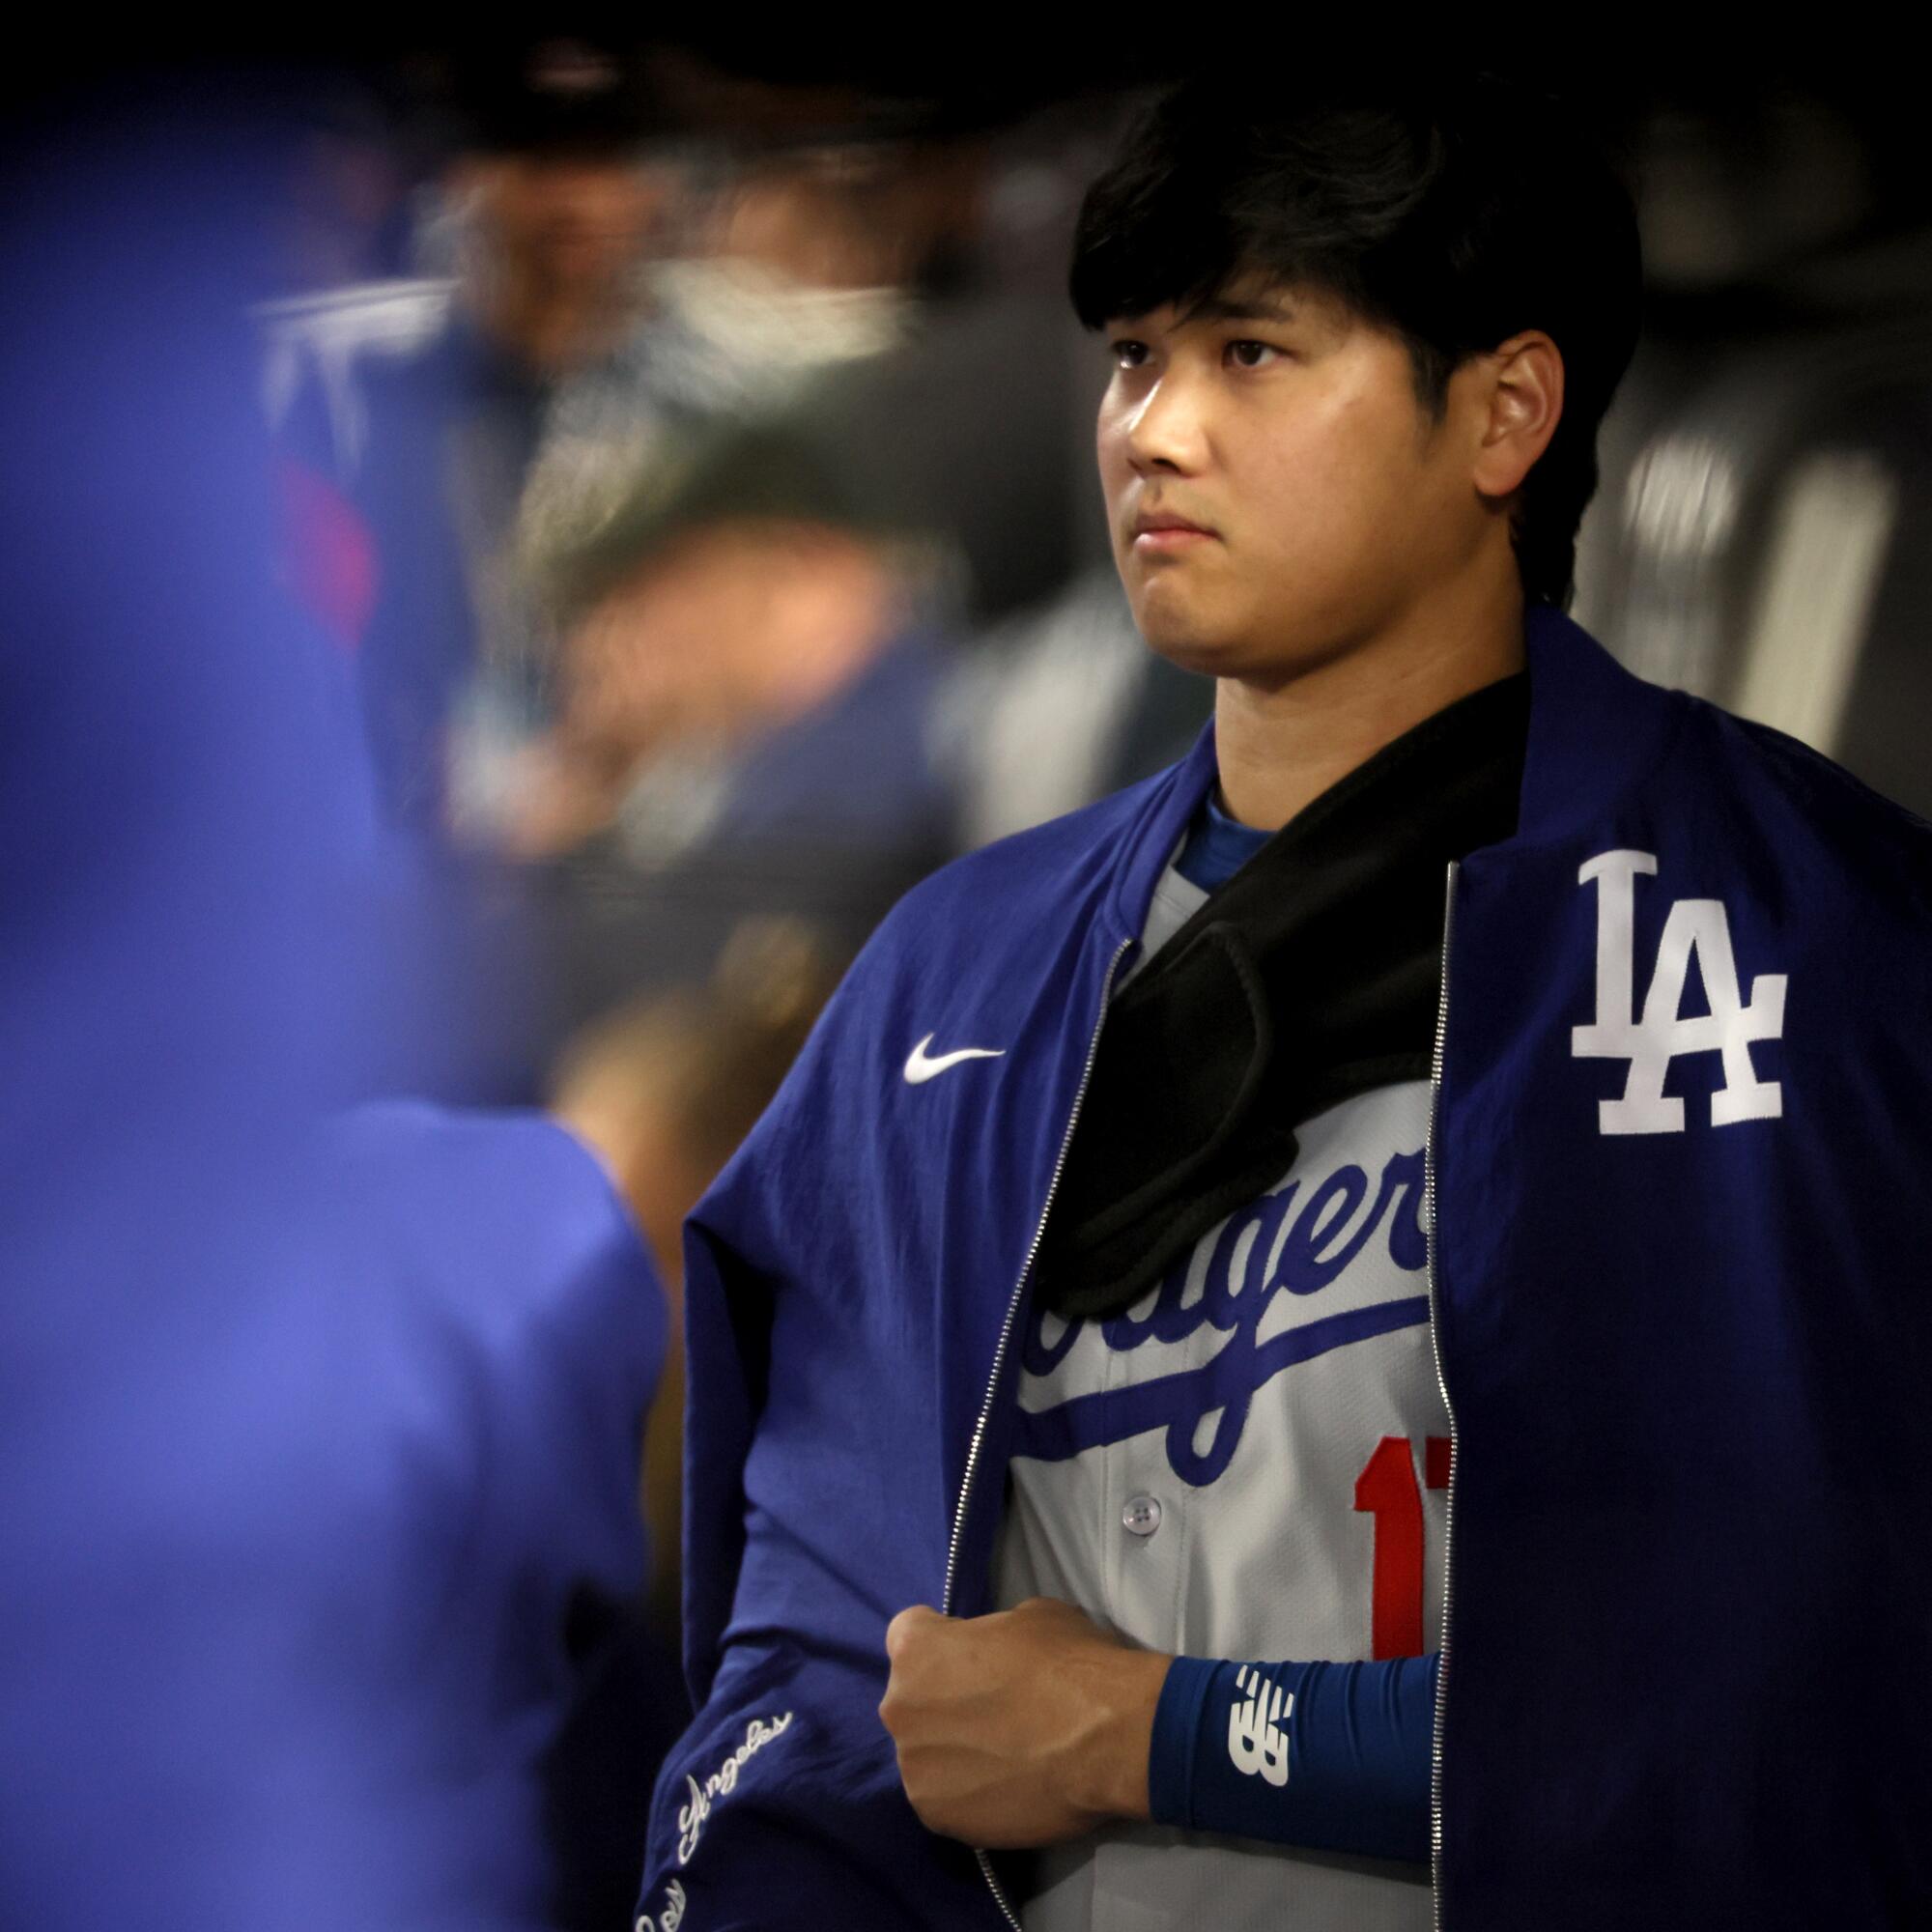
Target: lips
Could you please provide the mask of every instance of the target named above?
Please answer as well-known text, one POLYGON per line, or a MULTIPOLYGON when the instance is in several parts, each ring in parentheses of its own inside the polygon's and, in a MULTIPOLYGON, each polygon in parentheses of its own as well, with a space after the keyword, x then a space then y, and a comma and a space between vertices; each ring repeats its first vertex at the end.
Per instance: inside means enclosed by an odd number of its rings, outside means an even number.
POLYGON ((1173 513, 1161 512, 1144 512, 1136 518, 1132 527, 1133 535, 1137 538, 1143 535, 1172 532, 1183 532, 1207 536, 1215 534, 1210 528, 1173 513))
POLYGON ((1215 531, 1174 511, 1144 509, 1136 517, 1131 526, 1130 542, 1137 554, 1172 554, 1185 551, 1218 539, 1215 531))
POLYGON ((1142 555, 1179 554, 1217 541, 1216 533, 1178 516, 1143 516, 1134 524, 1131 546, 1135 554, 1142 555))

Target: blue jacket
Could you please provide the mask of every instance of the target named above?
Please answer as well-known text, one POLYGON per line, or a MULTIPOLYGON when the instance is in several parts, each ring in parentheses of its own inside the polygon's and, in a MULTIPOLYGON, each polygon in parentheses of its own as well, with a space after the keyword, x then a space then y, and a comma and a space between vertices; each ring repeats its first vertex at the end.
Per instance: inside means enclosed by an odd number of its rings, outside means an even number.
MULTIPOLYGON (((356 1110, 323 1133, 203 1173, 192 1159, 78 1165, 50 1205, 10 1200, 5 1302, 0 1545, 0 1923, 45 1932, 129 1922, 211 1932, 534 1932, 546 1923, 556 1874, 546 1814, 548 1755, 582 1679, 565 1639, 578 1592, 636 1593, 647 1560, 635 1496, 639 1426, 661 1364, 666 1320, 661 1292, 630 1216, 586 1151, 544 1118, 387 1103, 356 1110)), ((140 1122, 180 1132, 198 1158, 214 1137, 203 1118, 140 1122)))
MULTIPOLYGON (((1932 1918, 1932 1228, 1924 1173, 1932 1102, 1932 830, 1787 737, 1634 679, 1567 618, 1540 610, 1528 619, 1531 717, 1518 834, 1451 867, 1430 1150, 1434 1328, 1456 1432, 1445 1658, 1438 1712, 1435 1879, 1446 1932, 1645 1926, 1893 1927, 1932 1918)), ((1015 1404, 1010 1338, 1113 977, 1136 942, 1155 880, 1215 774, 1211 733, 1179 766, 1088 810, 973 855, 915 890, 862 956, 769 1114, 695 1214, 688 1233, 687 1669, 699 1715, 668 1762, 655 1798, 640 1911, 648 1924, 1000 1926, 991 1864, 917 1824, 878 1716, 886 1621, 913 1602, 983 1612, 1015 1404), (1003 1052, 917 1086, 901 1070, 926 1035, 934 1054, 970 1045, 1003 1052)))

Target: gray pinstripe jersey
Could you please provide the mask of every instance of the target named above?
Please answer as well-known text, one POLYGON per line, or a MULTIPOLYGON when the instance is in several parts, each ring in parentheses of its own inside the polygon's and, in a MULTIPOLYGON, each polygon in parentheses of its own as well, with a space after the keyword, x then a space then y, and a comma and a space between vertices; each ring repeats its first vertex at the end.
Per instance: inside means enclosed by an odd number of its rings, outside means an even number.
MULTIPOLYGON (((1304 1124, 1295 1164, 1278 1187, 1204 1237, 1183 1266, 1120 1320, 1072 1325, 1036 1312, 1021 1341, 1020 1429, 996 1559, 996 1593, 1003 1607, 1038 1594, 1072 1602, 1135 1644, 1179 1654, 1249 1660, 1371 1658, 1379 1625, 1385 1654, 1440 1644, 1448 1422, 1435 1377, 1427 1314, 1420 1197, 1429 1083, 1415 1080, 1357 1096, 1304 1124)), ((1301 1932, 1428 1932, 1433 1911, 1428 1880, 1405 1867, 1123 1824, 1040 1856, 1022 1916, 1028 1932, 1139 1932, 1189 1926, 1299 1928, 1301 1932)), ((1175 933, 1206 895, 1170 867, 1156 891, 1140 964, 1175 933)))

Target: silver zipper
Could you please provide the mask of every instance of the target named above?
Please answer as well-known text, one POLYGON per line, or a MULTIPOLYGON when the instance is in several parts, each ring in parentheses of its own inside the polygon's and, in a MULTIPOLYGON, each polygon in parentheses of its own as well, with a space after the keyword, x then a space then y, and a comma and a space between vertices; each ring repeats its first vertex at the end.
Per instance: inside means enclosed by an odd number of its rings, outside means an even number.
POLYGON ((1443 1622, 1433 1729, 1430 1786, 1432 1905, 1435 1932, 1441 1932, 1441 1863, 1443 1837, 1441 1800, 1443 1724, 1448 1670, 1450 1599, 1455 1489, 1459 1463, 1454 1413, 1442 1366, 1435 1262, 1438 1249, 1438 1231, 1435 1192, 1436 1122, 1443 1069, 1448 1008, 1449 961, 1458 862, 1451 860, 1447 867, 1437 1015, 1432 1058, 1431 1094, 1425 1144, 1425 1192, 1429 1224, 1427 1262, 1432 1345, 1439 1392, 1449 1419, 1450 1460, 1449 1483, 1445 1500, 1443 1622))
MULTIPOLYGON (((1046 1220, 1058 1188, 1094 1065, 1114 978, 1122 959, 1134 942, 1123 939, 1110 959, 1101 989, 1100 1009, 1089 1045, 1086 1060, 1037 1224, 1008 1305, 986 1389, 969 1449, 951 1534, 941 1612, 952 1615, 957 1565, 970 1496, 1004 1364, 1026 1284, 1043 1237, 1046 1220)), ((998 1882, 987 1851, 979 1848, 975 1854, 992 1896, 1013 1932, 1021 1932, 1020 1920, 998 1882)))

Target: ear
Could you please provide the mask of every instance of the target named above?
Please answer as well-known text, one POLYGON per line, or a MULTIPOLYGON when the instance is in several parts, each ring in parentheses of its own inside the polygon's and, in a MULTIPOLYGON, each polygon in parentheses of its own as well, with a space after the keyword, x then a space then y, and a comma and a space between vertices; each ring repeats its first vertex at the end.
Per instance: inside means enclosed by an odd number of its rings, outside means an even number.
POLYGON ((1565 375, 1561 355, 1550 336, 1533 329, 1513 336, 1480 361, 1487 377, 1484 394, 1486 412, 1472 473, 1473 484, 1486 497, 1503 499, 1518 490, 1548 446, 1561 418, 1565 375))

